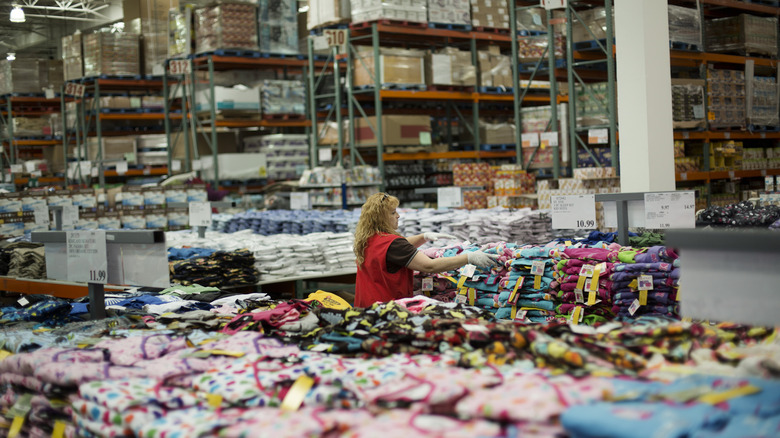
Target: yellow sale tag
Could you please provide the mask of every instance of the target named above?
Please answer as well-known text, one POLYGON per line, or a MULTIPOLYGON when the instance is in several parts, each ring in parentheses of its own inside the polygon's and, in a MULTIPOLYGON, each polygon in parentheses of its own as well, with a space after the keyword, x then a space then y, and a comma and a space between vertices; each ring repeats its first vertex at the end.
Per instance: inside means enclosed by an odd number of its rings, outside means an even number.
POLYGON ((566 246, 571 246, 572 242, 570 240, 566 240, 565 243, 566 246))
POLYGON ((578 279, 576 289, 583 290, 584 290, 585 280, 586 282, 586 277, 584 276, 580 276, 578 279))
POLYGON ((541 278, 543 278, 539 275, 535 275, 537 276, 534 276, 534 289, 538 289, 537 290, 541 288, 541 278))
POLYGON ((760 392, 763 390, 759 387, 751 385, 748 385, 724 391, 707 394, 699 398, 700 402, 706 403, 714 405, 731 399, 760 392))
POLYGON ((8 434, 8 438, 13 438, 18 437, 20 433, 25 420, 24 416, 16 416, 13 420, 10 428, 8 434))
POLYGON ((217 408, 221 406, 223 399, 222 395, 210 393, 206 395, 207 401, 209 405, 215 408, 217 408))
POLYGON ((681 299, 681 291, 679 287, 676 292, 676 301, 680 301, 681 299))
POLYGON ((597 294, 596 291, 590 290, 588 294, 588 298, 587 303, 588 306, 592 306, 596 304, 596 298, 597 294))
POLYGON ((476 289, 474 288, 469 288, 468 291, 468 295, 469 305, 474 305, 476 298, 476 289))
POLYGON ((645 306, 647 305, 647 290, 640 290, 639 293, 639 304, 645 306))
POLYGON ((57 420, 59 421, 55 421, 55 422, 52 433, 52 438, 63 438, 64 436, 65 429, 66 425, 64 422, 57 420))
POLYGON ((572 316, 572 322, 576 325, 578 324, 580 319, 580 314, 582 309, 580 306, 576 306, 574 310, 572 316))
POLYGON ((524 277, 520 277, 518 278, 513 290, 513 294, 515 294, 520 287, 521 287, 524 282, 524 277))
POLYGON ((514 320, 516 316, 517 312, 517 308, 514 304, 511 309, 511 320, 514 320))
POLYGON ((598 289, 599 278, 601 271, 598 266, 594 268, 593 275, 590 285, 590 290, 597 291, 598 289))
POLYGON ((467 277, 465 276, 461 276, 458 281, 457 286, 458 289, 462 288, 465 283, 467 279, 467 277))
POLYGON ((461 289, 460 287, 458 294, 461 295, 466 295, 467 293, 467 288, 463 287, 461 289))
POLYGON ((281 410, 296 411, 301 405, 305 397, 314 384, 314 379, 305 375, 301 375, 294 383, 285 397, 281 405, 281 410))
POLYGON ((245 353, 240 351, 232 351, 216 349, 212 349, 214 350, 204 350, 204 352, 209 353, 212 355, 230 356, 233 357, 242 357, 246 354, 245 353))
POLYGON ((14 354, 6 350, 0 350, 0 361, 14 354))
POLYGON ((708 112, 708 120, 712 121, 715 120, 715 113, 713 112, 708 112))
POLYGON ((637 279, 635 279, 631 281, 628 286, 632 289, 636 289, 638 287, 638 283, 637 279))

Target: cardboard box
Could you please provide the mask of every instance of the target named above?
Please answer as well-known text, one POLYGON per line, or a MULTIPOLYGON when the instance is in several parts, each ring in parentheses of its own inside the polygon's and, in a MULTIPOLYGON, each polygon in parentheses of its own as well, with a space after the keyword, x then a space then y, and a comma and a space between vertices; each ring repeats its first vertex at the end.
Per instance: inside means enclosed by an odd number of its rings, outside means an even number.
POLYGON ((476 67, 471 64, 471 53, 468 51, 461 51, 452 47, 448 47, 436 53, 428 54, 426 58, 426 84, 431 85, 476 86, 476 67))
MULTIPOLYGON (((213 90, 214 96, 214 100, 217 110, 243 110, 260 111, 260 87, 248 89, 245 87, 232 87, 214 86, 213 90)), ((210 103, 209 98, 211 94, 207 89, 196 91, 195 102, 196 111, 206 111, 210 110, 210 103)))
MULTIPOLYGON (((379 81, 382 84, 421 85, 425 85, 425 58, 426 52, 422 50, 411 50, 388 48, 380 48, 380 63, 381 69, 379 81)), ((360 47, 356 58, 353 62, 354 70, 353 86, 374 86, 374 57, 372 48, 360 47)))
POLYGON ((479 133, 480 131, 480 142, 483 144, 516 144, 515 133, 515 125, 508 123, 488 123, 480 122, 479 133))
MULTIPOLYGON (((137 146, 136 137, 132 136, 125 137, 102 137, 102 158, 104 162, 109 161, 127 160, 127 154, 135 156, 137 152, 137 146)), ((87 145, 87 150, 88 156, 85 158, 91 161, 97 161, 98 157, 98 139, 95 137, 89 137, 87 145)), ((76 156, 76 151, 74 150, 73 156, 76 156)))
MULTIPOLYGON (((219 154, 226 153, 234 153, 238 152, 238 136, 233 132, 228 131, 217 133, 217 151, 219 154)), ((197 134, 198 142, 198 150, 200 156, 209 155, 213 154, 206 139, 210 140, 211 130, 204 130, 197 134)), ((185 140, 183 135, 177 136, 171 152, 173 159, 181 159, 185 158, 185 140)), ((190 140, 190 158, 194 160, 194 143, 190 134, 188 133, 190 140)))
MULTIPOLYGON (((386 115, 382 117, 382 125, 383 145, 420 145, 420 133, 425 132, 431 133, 430 117, 426 116, 406 115, 386 115)), ((369 145, 374 145, 377 143, 372 127, 376 127, 376 117, 372 116, 367 118, 360 118, 357 120, 355 136, 356 144, 360 146, 369 145)))
POLYGON ((315 28, 330 25, 337 24, 350 21, 351 17, 351 11, 350 0, 309 0, 309 8, 307 18, 307 28, 311 30, 315 28))

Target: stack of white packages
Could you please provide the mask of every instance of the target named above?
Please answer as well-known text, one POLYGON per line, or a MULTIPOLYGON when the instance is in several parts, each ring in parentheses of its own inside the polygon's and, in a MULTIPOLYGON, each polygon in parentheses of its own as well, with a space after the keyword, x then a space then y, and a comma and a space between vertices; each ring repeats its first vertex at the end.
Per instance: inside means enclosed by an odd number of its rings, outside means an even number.
POLYGON ((166 233, 166 241, 169 247, 195 247, 229 251, 245 248, 253 252, 256 260, 255 266, 260 273, 260 280, 265 280, 303 275, 316 275, 355 269, 355 257, 352 251, 354 236, 350 233, 340 233, 326 232, 303 235, 280 234, 267 236, 255 234, 249 229, 229 234, 208 231, 203 239, 199 238, 196 233, 187 230, 166 233))

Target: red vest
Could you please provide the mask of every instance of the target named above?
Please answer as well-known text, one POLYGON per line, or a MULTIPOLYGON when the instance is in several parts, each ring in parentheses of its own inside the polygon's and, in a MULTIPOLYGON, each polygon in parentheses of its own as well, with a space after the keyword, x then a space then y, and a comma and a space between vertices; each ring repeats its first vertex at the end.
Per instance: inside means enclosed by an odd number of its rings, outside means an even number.
POLYGON ((386 261, 386 253, 391 243, 400 236, 388 234, 377 234, 368 239, 367 246, 364 252, 364 262, 362 266, 358 266, 356 278, 355 297, 355 307, 369 307, 377 301, 384 302, 413 296, 413 271, 405 266, 395 273, 388 272, 386 261))

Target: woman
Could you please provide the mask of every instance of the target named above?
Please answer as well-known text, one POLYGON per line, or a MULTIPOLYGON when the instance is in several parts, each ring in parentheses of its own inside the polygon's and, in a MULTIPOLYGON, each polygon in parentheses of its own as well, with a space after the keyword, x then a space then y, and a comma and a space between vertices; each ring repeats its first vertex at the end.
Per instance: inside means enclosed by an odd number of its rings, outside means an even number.
POLYGON ((354 251, 356 255, 358 268, 356 280, 355 307, 367 307, 378 301, 384 302, 413 296, 413 271, 434 273, 452 270, 469 263, 482 267, 496 266, 498 255, 490 255, 481 251, 465 252, 455 256, 432 259, 416 249, 427 241, 435 241, 439 239, 455 239, 455 236, 430 232, 405 238, 396 232, 399 215, 396 210, 399 204, 398 199, 385 193, 378 193, 369 197, 362 208, 355 235, 354 251))

